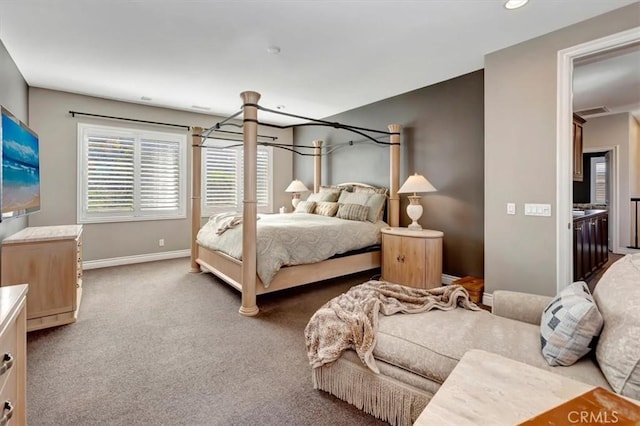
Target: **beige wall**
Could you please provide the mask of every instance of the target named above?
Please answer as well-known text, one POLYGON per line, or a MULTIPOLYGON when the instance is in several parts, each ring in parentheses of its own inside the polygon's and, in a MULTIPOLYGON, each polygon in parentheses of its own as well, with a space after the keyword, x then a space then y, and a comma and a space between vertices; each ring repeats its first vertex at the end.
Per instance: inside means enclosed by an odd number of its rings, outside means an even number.
POLYGON ((639 3, 634 4, 485 56, 485 282, 487 292, 504 289, 548 295, 556 294, 556 278, 556 177, 557 51, 632 28, 640 25, 639 3), (523 216, 524 203, 546 203, 552 206, 552 217, 523 216), (506 215, 507 202, 517 202, 517 215, 506 215))
MULTIPOLYGON (((2 42, 0 40, 0 104, 9 110, 15 116, 22 121, 28 124, 28 86, 2 42)), ((25 216, 6 219, 0 223, 0 241, 26 227, 28 218, 25 216)))
POLYGON ((619 164, 617 172, 618 178, 618 224, 619 246, 612 248, 616 253, 620 252, 619 248, 628 246, 630 242, 630 219, 629 208, 630 186, 630 147, 629 138, 630 134, 629 119, 630 113, 621 113, 588 119, 583 126, 583 148, 605 148, 617 146, 618 150, 619 164))
MULTIPOLYGON (((77 222, 77 124, 81 122, 127 126, 141 126, 131 122, 97 119, 77 116, 73 119, 69 113, 70 110, 106 115, 195 126, 210 127, 221 119, 214 116, 121 102, 31 87, 29 94, 29 110, 32 126, 40 136, 42 191, 42 210, 30 217, 29 226, 68 224, 77 222)), ((187 219, 91 224, 84 225, 84 260, 97 260, 189 249, 190 245, 190 207, 187 219), (166 246, 159 248, 158 241, 163 237, 166 246)), ((282 191, 291 180, 292 172, 291 152, 275 149, 274 154, 274 208, 290 202, 290 198, 282 191)), ((278 136, 278 143, 292 143, 292 131, 264 128, 259 133, 278 136)), ((190 200, 191 176, 190 153, 189 149, 188 188, 188 200, 190 200)), ((153 126, 152 128, 166 131, 187 132, 166 127, 153 126)), ((192 143, 189 136, 186 143, 192 143)))

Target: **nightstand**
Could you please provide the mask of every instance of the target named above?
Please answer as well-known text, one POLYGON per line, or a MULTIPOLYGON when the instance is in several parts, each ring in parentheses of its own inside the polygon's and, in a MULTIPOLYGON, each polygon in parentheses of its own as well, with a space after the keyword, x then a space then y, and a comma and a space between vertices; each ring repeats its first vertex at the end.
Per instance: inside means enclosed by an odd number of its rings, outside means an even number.
POLYGON ((442 248, 443 232, 425 229, 419 230, 411 230, 407 228, 382 228, 382 280, 419 288, 434 288, 442 285, 442 248))

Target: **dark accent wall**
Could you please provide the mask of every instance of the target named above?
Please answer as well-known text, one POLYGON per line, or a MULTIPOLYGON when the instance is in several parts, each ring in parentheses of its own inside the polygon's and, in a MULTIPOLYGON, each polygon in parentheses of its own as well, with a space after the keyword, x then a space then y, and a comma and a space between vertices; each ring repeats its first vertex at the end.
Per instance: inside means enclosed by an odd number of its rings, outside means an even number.
MULTIPOLYGON (((437 188, 437 192, 422 195, 424 212, 420 222, 423 228, 444 231, 443 273, 455 276, 473 275, 484 277, 484 71, 480 70, 450 80, 393 97, 333 116, 325 119, 352 125, 385 130, 389 124, 402 124, 400 185, 414 172, 422 174, 437 188)), ((323 159, 323 184, 355 181, 389 187, 389 147, 368 143, 343 147, 323 159)), ((357 135, 327 127, 302 127, 294 129, 294 144, 309 145, 314 140, 319 139, 330 145, 350 141, 359 141, 363 138, 357 135)), ((311 188, 313 183, 313 157, 294 156, 294 177, 301 180, 311 188)), ((405 211, 408 201, 405 195, 401 195, 401 227, 410 223, 405 211)))
POLYGON ((573 203, 591 203, 590 180, 591 182, 591 158, 605 156, 606 152, 596 152, 592 153, 583 153, 583 181, 573 181, 573 203))
MULTIPOLYGON (((19 119, 28 124, 28 85, 0 39, 0 104, 9 110, 19 119)), ((27 217, 19 217, 8 219, 0 223, 0 241, 6 237, 15 233, 27 226, 27 217)))

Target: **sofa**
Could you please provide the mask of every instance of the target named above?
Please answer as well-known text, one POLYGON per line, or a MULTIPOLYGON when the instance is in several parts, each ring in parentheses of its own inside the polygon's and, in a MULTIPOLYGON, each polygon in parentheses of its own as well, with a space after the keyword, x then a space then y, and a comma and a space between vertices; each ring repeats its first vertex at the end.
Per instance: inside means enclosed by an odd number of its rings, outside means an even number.
POLYGON ((471 349, 485 350, 636 399, 640 399, 640 254, 625 256, 610 266, 596 286, 593 298, 604 322, 596 348, 570 366, 551 366, 543 356, 541 349, 541 318, 552 297, 506 291, 494 291, 492 312, 467 310, 459 308, 449 311, 431 311, 417 314, 381 316, 377 333, 377 341, 373 354, 381 374, 375 374, 364 365, 353 351, 346 351, 336 362, 311 370, 314 388, 328 392, 393 425, 408 425, 412 424, 464 354, 471 349))

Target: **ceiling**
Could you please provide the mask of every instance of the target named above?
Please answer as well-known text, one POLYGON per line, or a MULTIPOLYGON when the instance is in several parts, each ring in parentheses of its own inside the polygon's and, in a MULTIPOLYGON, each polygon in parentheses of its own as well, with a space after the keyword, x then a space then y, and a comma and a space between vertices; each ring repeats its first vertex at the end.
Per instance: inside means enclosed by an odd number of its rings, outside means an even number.
MULTIPOLYGON (((510 11, 503 7, 504 0, 332 0, 299 1, 111 0, 0 0, 0 37, 29 85, 125 101, 228 116, 240 109, 239 92, 254 89, 262 94, 261 105, 268 108, 283 107, 285 112, 314 117, 325 117, 483 68, 484 55, 626 5, 637 0, 532 0, 523 8, 510 11), (280 54, 268 53, 269 46, 279 46, 280 54)), ((286 118, 274 116, 269 121, 284 122, 286 118)))
POLYGON ((573 86, 573 93, 574 111, 578 112, 603 107, 607 108, 607 112, 591 114, 579 114, 585 117, 590 117, 625 112, 629 112, 640 120, 640 43, 578 59, 574 63, 573 86))

